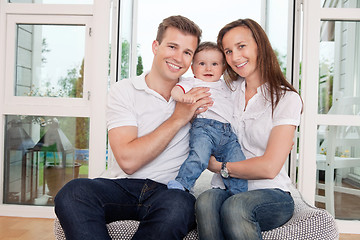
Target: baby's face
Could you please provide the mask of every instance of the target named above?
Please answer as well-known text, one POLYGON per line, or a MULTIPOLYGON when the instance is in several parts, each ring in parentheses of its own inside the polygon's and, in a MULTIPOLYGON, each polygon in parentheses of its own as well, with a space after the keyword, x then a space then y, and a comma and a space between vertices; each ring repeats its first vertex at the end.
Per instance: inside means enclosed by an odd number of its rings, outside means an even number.
POLYGON ((193 72, 195 77, 204 81, 209 82, 214 82, 219 80, 223 73, 224 69, 224 61, 223 56, 221 52, 216 50, 204 50, 196 54, 193 60, 192 69, 193 72))

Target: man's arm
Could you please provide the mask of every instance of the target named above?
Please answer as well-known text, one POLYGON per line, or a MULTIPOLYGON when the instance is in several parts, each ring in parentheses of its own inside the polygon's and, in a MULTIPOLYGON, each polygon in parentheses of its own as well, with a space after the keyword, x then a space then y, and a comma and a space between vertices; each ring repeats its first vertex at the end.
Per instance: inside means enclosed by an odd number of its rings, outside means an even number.
POLYGON ((167 146, 180 129, 188 123, 192 118, 196 114, 206 111, 208 106, 212 106, 212 100, 208 96, 210 95, 207 88, 199 88, 191 90, 192 94, 196 95, 199 100, 193 104, 187 104, 178 102, 176 105, 175 110, 171 117, 149 134, 139 137, 137 127, 131 126, 124 126, 111 129, 108 134, 111 148, 119 165, 124 172, 128 174, 133 174, 142 167, 150 162, 158 156, 167 146))

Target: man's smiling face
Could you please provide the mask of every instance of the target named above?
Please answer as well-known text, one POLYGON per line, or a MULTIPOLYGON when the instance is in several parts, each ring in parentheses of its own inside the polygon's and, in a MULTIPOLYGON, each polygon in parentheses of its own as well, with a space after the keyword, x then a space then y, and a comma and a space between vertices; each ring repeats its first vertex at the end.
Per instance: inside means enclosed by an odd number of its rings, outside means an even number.
POLYGON ((171 79, 178 80, 180 76, 186 72, 190 66, 192 61, 193 55, 197 47, 198 39, 194 35, 186 34, 175 28, 174 27, 167 28, 161 43, 155 40, 153 44, 154 62, 159 75, 166 79, 171 79))

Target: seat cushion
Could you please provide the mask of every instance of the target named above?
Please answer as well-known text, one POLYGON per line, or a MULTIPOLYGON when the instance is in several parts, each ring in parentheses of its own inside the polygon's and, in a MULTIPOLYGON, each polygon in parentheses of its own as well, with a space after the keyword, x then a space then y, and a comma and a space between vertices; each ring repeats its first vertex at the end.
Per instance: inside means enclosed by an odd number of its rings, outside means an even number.
MULTIPOLYGON (((294 188, 291 192, 295 203, 295 207, 293 216, 287 223, 280 227, 269 231, 262 232, 263 240, 278 240, 282 239, 303 240, 319 239, 328 240, 338 239, 339 235, 335 221, 335 219, 325 210, 317 208, 306 203, 302 198, 300 193, 294 188)), ((138 221, 127 220, 125 221, 118 221, 107 224, 109 234, 113 240, 130 240, 136 231, 139 225, 138 221)), ((65 235, 58 220, 56 219, 54 229, 56 240, 66 240, 65 235)), ((196 240, 199 238, 196 230, 192 230, 183 240, 196 240)))

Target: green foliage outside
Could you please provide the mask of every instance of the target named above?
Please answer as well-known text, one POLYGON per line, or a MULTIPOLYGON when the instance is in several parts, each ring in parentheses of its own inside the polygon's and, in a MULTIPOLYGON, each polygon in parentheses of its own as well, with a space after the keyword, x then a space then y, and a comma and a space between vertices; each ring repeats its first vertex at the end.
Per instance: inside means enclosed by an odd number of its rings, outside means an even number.
MULTIPOLYGON (((130 67, 130 49, 131 45, 130 45, 129 41, 125 40, 122 41, 121 56, 121 75, 120 79, 129 78, 130 74, 129 75, 130 67)), ((141 55, 138 55, 137 61, 136 74, 138 76, 142 74, 143 72, 143 66, 142 59, 141 55)))
POLYGON ((138 56, 137 70, 136 75, 138 76, 142 74, 143 73, 143 69, 142 58, 141 56, 138 56))

